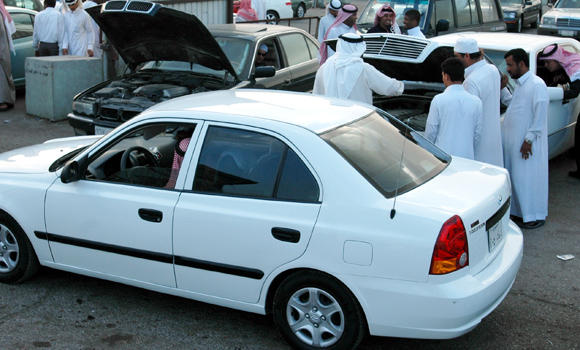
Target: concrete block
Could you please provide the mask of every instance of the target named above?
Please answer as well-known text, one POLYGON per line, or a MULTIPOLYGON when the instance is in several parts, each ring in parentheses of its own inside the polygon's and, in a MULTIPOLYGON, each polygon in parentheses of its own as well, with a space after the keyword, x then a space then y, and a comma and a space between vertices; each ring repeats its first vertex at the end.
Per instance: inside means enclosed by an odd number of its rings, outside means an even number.
POLYGON ((72 99, 78 93, 98 83, 103 81, 102 61, 98 58, 71 56, 51 56, 47 57, 27 57, 25 63, 26 91, 26 113, 54 121, 66 119, 67 114, 72 111, 72 99))

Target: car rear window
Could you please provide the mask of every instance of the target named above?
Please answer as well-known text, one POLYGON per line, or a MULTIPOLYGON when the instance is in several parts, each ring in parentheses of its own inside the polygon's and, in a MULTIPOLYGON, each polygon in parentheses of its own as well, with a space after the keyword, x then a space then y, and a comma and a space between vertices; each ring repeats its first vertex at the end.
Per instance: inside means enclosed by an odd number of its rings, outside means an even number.
POLYGON ((395 118, 381 111, 375 111, 367 116, 350 123, 321 134, 319 135, 338 152, 374 186, 384 195, 389 198, 408 191, 421 185, 442 171, 450 161, 450 157, 425 139, 417 132, 411 129, 395 118))

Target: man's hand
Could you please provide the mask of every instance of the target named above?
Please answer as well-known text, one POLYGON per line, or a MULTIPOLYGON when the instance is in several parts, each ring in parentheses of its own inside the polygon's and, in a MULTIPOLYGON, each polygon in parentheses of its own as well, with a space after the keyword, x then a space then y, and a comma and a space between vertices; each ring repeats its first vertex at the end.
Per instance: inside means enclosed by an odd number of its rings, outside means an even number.
POLYGON ((508 76, 506 74, 502 74, 501 79, 500 89, 502 89, 506 87, 509 80, 508 76))
POLYGON ((67 48, 63 48, 62 51, 62 55, 68 55, 69 53, 68 49, 67 48))
POLYGON ((522 153, 522 158, 526 160, 533 154, 532 151, 532 144, 524 140, 520 149, 521 155, 522 153))
POLYGON ((93 50, 89 49, 88 48, 87 53, 89 57, 93 57, 94 55, 94 54, 93 50))

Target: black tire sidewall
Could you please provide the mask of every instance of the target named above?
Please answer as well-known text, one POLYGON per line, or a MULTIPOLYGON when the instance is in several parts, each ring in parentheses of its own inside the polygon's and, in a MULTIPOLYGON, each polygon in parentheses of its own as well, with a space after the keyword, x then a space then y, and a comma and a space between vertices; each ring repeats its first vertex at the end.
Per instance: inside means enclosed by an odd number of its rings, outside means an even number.
POLYGON ((15 222, 15 220, 8 216, 0 213, 0 223, 8 228, 14 236, 17 242, 19 250, 19 259, 15 267, 12 271, 3 273, 0 272, 0 282, 7 283, 19 283, 28 277, 30 271, 35 267, 33 265, 36 261, 36 257, 32 249, 32 247, 21 227, 15 222))
POLYGON ((296 349, 321 349, 321 348, 309 346, 301 341, 294 335, 289 326, 286 317, 286 308, 290 297, 297 291, 303 288, 312 287, 320 289, 331 295, 339 304, 343 311, 345 327, 342 336, 336 343, 329 347, 323 348, 331 350, 348 349, 354 349, 366 335, 366 322, 362 311, 357 301, 350 291, 341 283, 326 274, 314 272, 298 272, 286 278, 280 285, 276 291, 273 304, 273 318, 284 338, 296 349))

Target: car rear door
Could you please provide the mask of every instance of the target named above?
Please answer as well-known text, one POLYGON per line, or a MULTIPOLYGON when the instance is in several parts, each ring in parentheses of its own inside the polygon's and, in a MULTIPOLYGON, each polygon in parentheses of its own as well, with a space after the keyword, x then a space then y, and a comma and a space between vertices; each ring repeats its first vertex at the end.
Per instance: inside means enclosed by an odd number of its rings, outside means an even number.
POLYGON ((320 209, 320 183, 295 149, 283 137, 266 130, 223 124, 212 124, 203 131, 205 138, 194 154, 183 192, 179 199, 174 213, 173 234, 177 287, 191 292, 250 303, 257 302, 265 279, 272 271, 283 264, 298 258, 306 249, 320 209))

